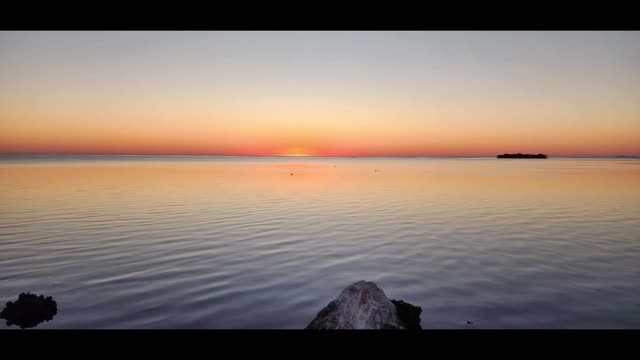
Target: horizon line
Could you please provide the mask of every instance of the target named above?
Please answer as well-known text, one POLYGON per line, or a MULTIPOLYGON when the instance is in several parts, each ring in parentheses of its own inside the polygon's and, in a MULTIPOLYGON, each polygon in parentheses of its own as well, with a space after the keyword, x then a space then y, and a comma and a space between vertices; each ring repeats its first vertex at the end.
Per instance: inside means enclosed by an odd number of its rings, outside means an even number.
MULTIPOLYGON (((150 153, 136 154, 104 153, 50 153, 46 152, 34 153, 26 153, 11 152, 7 153, 0 153, 0 156, 13 155, 63 155, 76 156, 80 155, 89 156, 189 156, 212 157, 275 157, 298 158, 316 158, 321 157, 344 158, 434 158, 449 158, 454 157, 477 158, 483 158, 488 157, 492 158, 503 154, 487 155, 248 155, 212 154, 184 154, 168 153, 148 154, 150 153)), ((552 155, 546 154, 550 157, 577 158, 605 158, 628 157, 640 157, 640 155, 552 155)))

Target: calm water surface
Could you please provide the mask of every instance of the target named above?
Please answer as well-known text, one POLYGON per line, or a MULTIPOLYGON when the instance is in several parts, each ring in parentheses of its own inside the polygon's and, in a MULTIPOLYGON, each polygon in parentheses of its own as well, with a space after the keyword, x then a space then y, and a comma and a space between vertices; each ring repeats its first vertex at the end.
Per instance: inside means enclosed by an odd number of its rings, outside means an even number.
POLYGON ((347 285, 359 280, 375 281, 390 298, 402 299, 423 307, 422 326, 431 328, 640 328, 640 159, 557 159, 539 160, 464 158, 284 158, 97 156, 0 156, 0 303, 12 300, 23 290, 51 295, 58 301, 58 316, 37 328, 302 328, 347 285))

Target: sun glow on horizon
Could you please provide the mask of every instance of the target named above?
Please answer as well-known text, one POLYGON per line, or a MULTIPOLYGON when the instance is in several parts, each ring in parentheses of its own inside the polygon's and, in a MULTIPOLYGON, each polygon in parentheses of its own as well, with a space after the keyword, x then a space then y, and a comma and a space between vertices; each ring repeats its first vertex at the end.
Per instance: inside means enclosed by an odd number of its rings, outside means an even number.
POLYGON ((294 157, 303 157, 314 156, 314 154, 313 154, 304 148, 302 147, 292 147, 286 150, 283 154, 279 155, 281 156, 294 157))

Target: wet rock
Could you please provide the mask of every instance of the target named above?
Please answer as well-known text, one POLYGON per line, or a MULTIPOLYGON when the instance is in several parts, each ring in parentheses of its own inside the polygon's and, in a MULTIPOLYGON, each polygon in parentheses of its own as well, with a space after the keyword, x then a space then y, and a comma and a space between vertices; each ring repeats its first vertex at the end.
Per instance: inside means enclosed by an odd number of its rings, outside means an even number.
POLYGON ((401 301, 392 302, 376 284, 372 282, 359 281, 345 288, 340 295, 319 312, 315 318, 308 324, 307 329, 407 329, 420 328, 419 319, 421 308, 401 301), (397 310, 400 305, 400 314, 397 310))
POLYGON ((6 326, 16 325, 22 328, 33 328, 42 322, 51 320, 57 313, 57 304, 50 296, 45 298, 43 295, 38 296, 30 293, 20 293, 17 301, 13 302, 11 301, 7 302, 5 307, 0 314, 0 318, 7 319, 6 326))

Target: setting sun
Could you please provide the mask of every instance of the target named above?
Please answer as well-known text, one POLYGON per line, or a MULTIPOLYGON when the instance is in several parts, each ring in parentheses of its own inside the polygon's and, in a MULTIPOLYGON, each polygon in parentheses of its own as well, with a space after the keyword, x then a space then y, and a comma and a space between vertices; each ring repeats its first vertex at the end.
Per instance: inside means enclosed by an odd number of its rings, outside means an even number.
POLYGON ((311 156, 313 155, 309 153, 309 151, 304 148, 300 147, 292 147, 294 148, 290 148, 282 155, 285 156, 299 157, 302 156, 311 156))

